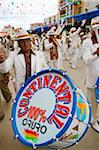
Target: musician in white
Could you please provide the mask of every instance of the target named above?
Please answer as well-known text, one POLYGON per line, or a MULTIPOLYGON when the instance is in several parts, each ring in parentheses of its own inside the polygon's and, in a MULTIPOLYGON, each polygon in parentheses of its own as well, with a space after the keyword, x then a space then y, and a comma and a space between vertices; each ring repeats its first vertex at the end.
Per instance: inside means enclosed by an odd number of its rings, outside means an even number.
POLYGON ((17 34, 17 38, 16 39, 18 42, 20 48, 20 52, 18 53, 16 57, 12 58, 14 57, 9 56, 7 60, 4 63, 0 64, 6 73, 7 72, 13 67, 11 66, 14 66, 15 74, 16 91, 18 92, 18 91, 24 83, 28 78, 28 77, 41 70, 44 68, 48 68, 47 67, 44 57, 43 57, 39 54, 38 53, 34 53, 31 49, 31 44, 29 43, 31 43, 30 39, 31 37, 25 30, 21 29, 20 29, 17 34), (28 57, 29 64, 27 64, 26 56, 27 57, 28 57), (29 67, 29 68, 27 67, 28 65, 29 67))
POLYGON ((62 50, 63 60, 66 60, 68 56, 68 50, 67 37, 65 32, 63 32, 61 41, 62 43, 62 50))
POLYGON ((62 69, 63 65, 62 61, 63 63, 62 56, 62 45, 59 39, 56 38, 56 33, 52 31, 50 31, 49 34, 49 40, 48 38, 45 42, 45 50, 49 50, 49 54, 50 56, 49 61, 49 65, 53 68, 55 68, 62 69))
MULTIPOLYGON (((91 101, 92 107, 92 118, 91 123, 92 127, 95 131, 99 132, 99 126, 97 121, 99 118, 99 107, 98 109, 99 105, 96 103, 95 92, 95 83, 97 79, 98 76, 99 78, 99 43, 97 43, 94 45, 93 46, 92 36, 90 31, 88 31, 88 32, 85 39, 84 39, 82 44, 83 54, 83 59, 85 63, 85 74, 86 80, 87 96, 90 101, 91 101)), ((99 28, 99 23, 98 26, 99 28)))
POLYGON ((81 27, 80 27, 76 30, 75 26, 74 28, 73 26, 70 30, 70 36, 69 36, 71 40, 71 45, 69 49, 70 57, 69 57, 71 65, 72 68, 75 69, 76 69, 77 65, 77 61, 79 56, 79 52, 80 42, 78 34, 80 33, 81 29, 81 28, 85 23, 86 19, 85 21, 84 19, 81 25, 81 27))

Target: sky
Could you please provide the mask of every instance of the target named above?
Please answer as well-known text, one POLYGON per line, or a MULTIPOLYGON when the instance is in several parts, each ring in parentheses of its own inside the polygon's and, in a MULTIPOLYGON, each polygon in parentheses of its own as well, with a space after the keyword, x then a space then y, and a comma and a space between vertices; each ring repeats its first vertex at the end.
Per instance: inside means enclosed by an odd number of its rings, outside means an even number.
POLYGON ((58 13, 58 0, 0 0, 0 22, 3 27, 4 24, 8 25, 9 24, 13 25, 17 27, 18 26, 24 26, 24 28, 29 28, 29 24, 32 23, 39 22, 43 22, 44 18, 54 15, 58 13))

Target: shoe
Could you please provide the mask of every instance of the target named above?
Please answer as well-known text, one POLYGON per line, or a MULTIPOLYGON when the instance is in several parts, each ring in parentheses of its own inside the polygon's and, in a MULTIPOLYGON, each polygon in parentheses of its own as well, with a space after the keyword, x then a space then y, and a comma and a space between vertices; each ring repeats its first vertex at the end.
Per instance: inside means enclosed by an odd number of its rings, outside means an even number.
POLYGON ((76 69, 76 66, 72 65, 71 66, 72 69, 76 69))
POLYGON ((4 112, 0 112, 0 121, 3 120, 4 116, 5 116, 4 112))
POLYGON ((95 132, 96 131, 98 134, 99 132, 99 125, 97 121, 93 121, 95 122, 91 123, 91 126, 95 132))

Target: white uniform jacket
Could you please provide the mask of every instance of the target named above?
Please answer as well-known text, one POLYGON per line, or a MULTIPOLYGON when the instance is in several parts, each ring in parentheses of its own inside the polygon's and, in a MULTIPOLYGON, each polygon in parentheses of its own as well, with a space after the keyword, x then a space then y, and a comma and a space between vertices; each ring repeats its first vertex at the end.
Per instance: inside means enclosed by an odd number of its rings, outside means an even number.
POLYGON ((77 30, 78 31, 73 32, 75 33, 70 33, 71 45, 70 50, 71 52, 70 51, 71 54, 74 53, 76 48, 77 48, 79 37, 78 35, 81 30, 80 26, 77 30))
POLYGON ((84 40, 82 44, 83 55, 83 59, 85 63, 86 66, 85 67, 86 84, 86 87, 89 88, 93 88, 95 87, 95 83, 98 76, 99 78, 99 57, 98 57, 96 53, 96 55, 92 55, 92 53, 96 51, 97 49, 93 44, 91 38, 88 38, 84 40))
MULTIPOLYGON (((56 60, 58 65, 58 69, 62 69, 63 68, 63 64, 62 51, 62 45, 60 41, 60 40, 57 39, 57 42, 58 46, 57 44, 58 56, 58 60, 56 60)), ((50 44, 48 38, 45 43, 45 49, 48 50, 49 50, 49 55, 50 55, 50 48, 54 47, 53 43, 51 42, 50 44)), ((50 60, 49 59, 49 61, 50 61, 50 60)), ((50 56, 49 56, 49 57, 50 57, 50 56)))
MULTIPOLYGON (((23 54, 21 53, 19 54, 15 57, 14 58, 12 57, 8 57, 8 58, 5 62, 1 64, 4 71, 4 72, 8 72, 12 67, 13 66, 14 66, 15 74, 16 90, 18 91, 22 85, 23 85, 25 81, 26 71, 25 59, 23 54)), ((34 55, 35 54, 31 54, 31 75, 32 75, 37 72, 43 70, 41 69, 45 69, 49 66, 47 66, 44 58, 42 54, 41 53, 37 53, 34 55)))

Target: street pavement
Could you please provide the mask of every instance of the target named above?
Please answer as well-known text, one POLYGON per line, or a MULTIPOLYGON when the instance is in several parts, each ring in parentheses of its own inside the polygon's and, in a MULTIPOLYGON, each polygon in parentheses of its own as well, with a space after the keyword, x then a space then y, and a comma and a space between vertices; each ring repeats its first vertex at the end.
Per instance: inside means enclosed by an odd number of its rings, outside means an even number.
MULTIPOLYGON (((28 147, 22 144, 16 139, 14 137, 13 130, 11 124, 11 119, 10 121, 12 108, 13 102, 14 101, 12 101, 7 104, 2 97, 4 111, 5 113, 5 117, 0 123, 0 150, 32 150, 32 148, 30 147, 28 147)), ((90 127, 86 134, 85 135, 78 144, 71 147, 66 150, 99 150, 99 133, 97 133, 90 127)), ((86 89, 84 84, 85 82, 85 72, 84 65, 81 59, 80 61, 79 59, 78 68, 75 70, 71 68, 70 69, 70 64, 66 61, 64 61, 64 70, 66 70, 68 74, 78 86, 79 87, 82 89, 85 94, 86 94, 86 89)), ((43 148, 38 148, 38 150, 53 150, 52 148, 46 147, 41 147, 43 148)), ((12 89, 12 85, 10 82, 9 86, 11 90, 13 93, 13 98, 15 94, 13 88, 12 89)))

